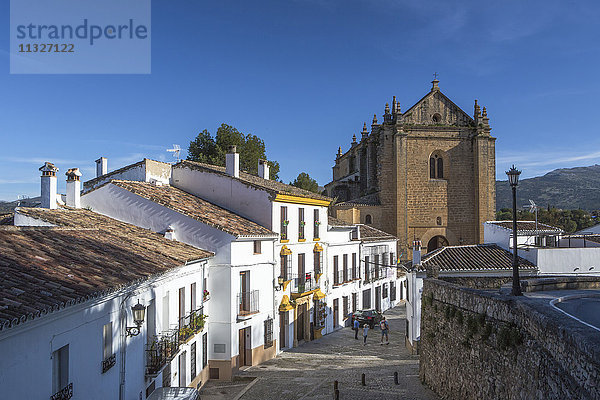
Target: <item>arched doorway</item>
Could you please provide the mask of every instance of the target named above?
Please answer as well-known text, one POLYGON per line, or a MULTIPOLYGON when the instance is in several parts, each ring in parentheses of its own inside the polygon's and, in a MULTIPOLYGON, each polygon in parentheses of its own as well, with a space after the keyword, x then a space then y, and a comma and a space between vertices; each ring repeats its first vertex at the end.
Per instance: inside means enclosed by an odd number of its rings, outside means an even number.
POLYGON ((429 240, 427 247, 427 252, 430 252, 436 249, 441 247, 448 246, 448 241, 444 236, 438 235, 439 236, 435 236, 429 240))

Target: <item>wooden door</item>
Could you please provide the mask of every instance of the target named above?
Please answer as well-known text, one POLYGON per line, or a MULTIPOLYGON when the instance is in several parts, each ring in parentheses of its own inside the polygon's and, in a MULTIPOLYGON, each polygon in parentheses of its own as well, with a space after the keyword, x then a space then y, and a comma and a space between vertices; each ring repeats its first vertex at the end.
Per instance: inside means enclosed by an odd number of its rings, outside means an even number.
POLYGON ((333 326, 335 329, 338 325, 339 317, 339 299, 334 299, 333 308, 333 326))

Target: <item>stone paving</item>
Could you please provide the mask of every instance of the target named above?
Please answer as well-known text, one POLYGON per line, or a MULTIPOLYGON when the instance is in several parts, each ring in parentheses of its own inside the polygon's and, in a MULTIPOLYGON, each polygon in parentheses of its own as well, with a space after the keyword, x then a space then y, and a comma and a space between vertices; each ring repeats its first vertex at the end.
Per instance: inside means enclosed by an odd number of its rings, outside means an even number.
POLYGON ((404 346, 405 324, 405 306, 399 306, 384 313, 390 325, 390 344, 380 346, 380 329, 371 330, 365 347, 360 333, 359 340, 354 340, 354 332, 349 328, 345 328, 316 340, 284 352, 276 358, 257 366, 250 367, 238 374, 237 379, 250 379, 246 381, 222 382, 209 381, 201 391, 201 399, 206 400, 235 399, 247 400, 254 399, 275 399, 279 400, 296 399, 333 399, 333 380, 339 380, 340 399, 421 399, 430 400, 439 399, 433 392, 421 384, 418 375, 419 361, 418 356, 411 355, 404 346), (364 371, 366 375, 366 386, 361 386, 361 375, 364 371), (399 385, 394 385, 394 371, 399 373, 399 385))

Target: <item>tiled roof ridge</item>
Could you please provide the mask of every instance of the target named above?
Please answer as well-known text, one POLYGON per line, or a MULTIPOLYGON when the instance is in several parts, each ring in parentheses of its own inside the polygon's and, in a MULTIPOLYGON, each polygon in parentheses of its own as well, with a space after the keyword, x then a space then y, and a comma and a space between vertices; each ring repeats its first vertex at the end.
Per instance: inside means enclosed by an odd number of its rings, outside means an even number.
MULTIPOLYGON (((564 231, 559 227, 558 227, 544 223, 538 221, 537 224, 541 228, 537 230, 543 230, 564 231)), ((513 229, 511 228, 502 226, 502 224, 511 224, 512 226, 513 220, 495 220, 493 221, 485 221, 491 224, 497 225, 504 229, 513 229)), ((519 224, 535 224, 537 221, 531 220, 517 220, 517 229, 519 229, 519 224)), ((529 231, 532 229, 520 229, 523 231, 529 231)))
POLYGON ((299 188, 279 181, 262 179, 257 175, 251 174, 245 171, 240 170, 240 176, 236 178, 226 173, 225 167, 188 160, 182 160, 174 166, 184 165, 201 168, 210 172, 214 172, 249 185, 255 188, 268 191, 273 194, 290 194, 302 197, 328 201, 332 201, 332 199, 326 196, 299 188), (278 189, 271 186, 282 186, 288 190, 278 189), (266 181, 258 183, 260 180, 266 181))
POLYGON ((157 185, 147 182, 134 181, 113 179, 106 183, 112 183, 119 187, 145 199, 149 200, 155 203, 198 221, 214 228, 237 237, 278 237, 277 233, 273 232, 267 228, 236 213, 184 190, 168 184, 157 185), (250 235, 241 234, 225 226, 211 221, 206 218, 201 218, 196 215, 192 215, 189 211, 182 209, 153 196, 147 196, 134 190, 131 190, 124 185, 135 186, 135 185, 162 188, 169 188, 173 190, 181 192, 193 197, 198 200, 225 211, 252 224, 254 224, 263 228, 270 233, 250 235))

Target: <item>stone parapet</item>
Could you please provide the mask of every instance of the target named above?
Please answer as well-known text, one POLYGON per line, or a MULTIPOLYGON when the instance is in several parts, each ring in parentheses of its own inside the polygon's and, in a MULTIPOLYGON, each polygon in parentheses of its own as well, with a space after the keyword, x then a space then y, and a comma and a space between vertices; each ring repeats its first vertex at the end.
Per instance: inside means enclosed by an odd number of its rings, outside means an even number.
POLYGON ((600 399, 600 342, 598 332, 553 310, 546 300, 505 295, 496 291, 472 289, 435 279, 425 279, 423 290, 420 351, 420 379, 445 399, 600 399))

